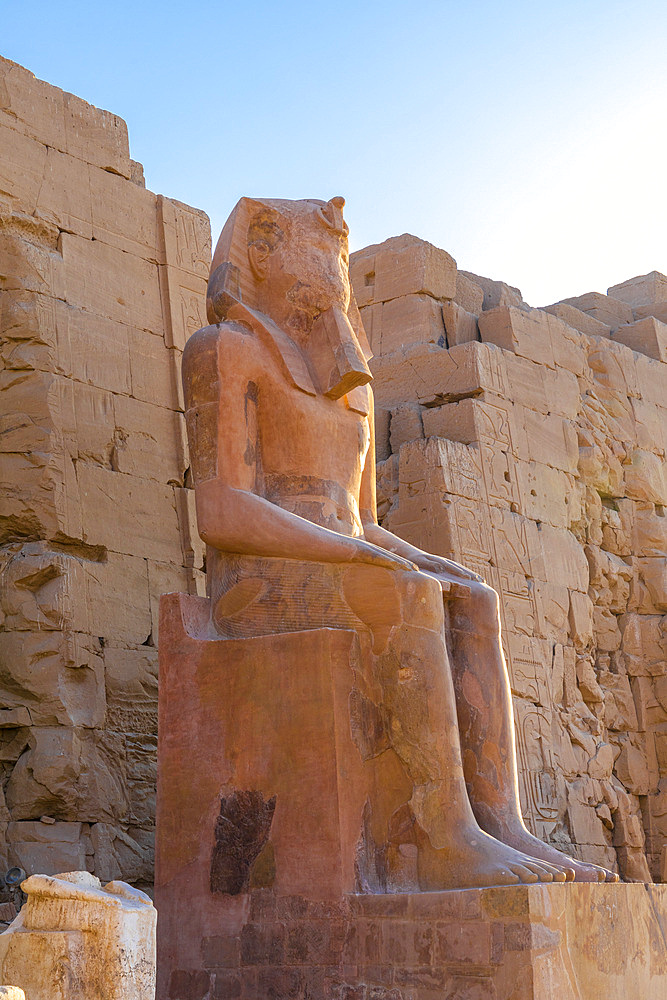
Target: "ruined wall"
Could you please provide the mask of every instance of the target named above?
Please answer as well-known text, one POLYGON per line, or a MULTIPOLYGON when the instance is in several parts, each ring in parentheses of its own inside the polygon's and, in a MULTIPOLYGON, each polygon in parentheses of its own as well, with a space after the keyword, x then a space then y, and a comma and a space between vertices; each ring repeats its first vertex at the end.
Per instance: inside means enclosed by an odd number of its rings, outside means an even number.
POLYGON ((0 709, 0 875, 7 864, 45 873, 87 868, 104 880, 120 877, 136 883, 152 881, 157 709, 158 600, 162 592, 203 590, 203 552, 196 533, 181 409, 180 358, 187 335, 203 324, 205 287, 210 257, 210 226, 204 213, 145 190, 141 166, 130 160, 125 122, 37 79, 17 65, 0 59, 0 566, 1 572, 0 709))
POLYGON ((355 253, 350 264, 355 291, 374 357, 380 517, 386 527, 420 546, 455 559, 479 571, 500 592, 505 649, 514 697, 522 803, 532 831, 576 856, 619 869, 627 878, 666 880, 667 808, 667 516, 667 277, 655 273, 539 310, 527 307, 518 289, 461 271, 447 253, 408 235, 355 253))

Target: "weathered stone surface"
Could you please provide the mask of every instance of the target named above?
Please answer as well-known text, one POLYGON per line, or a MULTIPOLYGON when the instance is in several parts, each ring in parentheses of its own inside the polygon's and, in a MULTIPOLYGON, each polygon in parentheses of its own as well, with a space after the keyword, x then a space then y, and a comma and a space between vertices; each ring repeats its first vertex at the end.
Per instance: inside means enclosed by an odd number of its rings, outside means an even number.
POLYGON ((0 852, 30 872, 88 868, 105 876, 151 882, 155 775, 157 602, 162 589, 200 589, 204 552, 195 532, 178 365, 188 335, 203 324, 210 249, 209 221, 202 212, 147 191, 129 158, 125 123, 40 81, 20 67, 0 59, 0 354, 1 362, 0 477, 8 485, 0 504, 0 563, 2 567, 0 643, 0 750, 5 770, 0 819, 0 852), (62 839, 62 829, 80 829, 76 839, 62 839), (52 814, 54 826, 39 822, 52 814))
POLYGON ((585 294, 562 300, 565 304, 574 307, 587 314, 607 326, 613 331, 619 326, 633 321, 632 307, 617 298, 595 292, 590 292, 585 294))
POLYGON ((608 288, 607 295, 625 302, 634 307, 658 303, 667 302, 667 276, 657 271, 653 271, 647 274, 635 277, 608 288))
POLYGON ((661 322, 653 317, 648 317, 620 327, 614 332, 614 339, 624 344, 634 351, 663 362, 667 362, 667 324, 661 322))

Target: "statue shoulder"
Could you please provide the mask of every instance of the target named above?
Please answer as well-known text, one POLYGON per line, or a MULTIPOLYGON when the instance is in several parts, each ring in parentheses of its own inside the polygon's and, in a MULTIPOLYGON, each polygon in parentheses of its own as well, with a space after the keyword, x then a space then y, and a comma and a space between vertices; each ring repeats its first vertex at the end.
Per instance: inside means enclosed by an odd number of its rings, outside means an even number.
POLYGON ((246 325, 231 321, 201 328, 188 339, 183 353, 182 366, 184 377, 191 371, 212 365, 216 368, 226 357, 230 360, 241 353, 244 357, 261 352, 261 345, 255 333, 246 325))

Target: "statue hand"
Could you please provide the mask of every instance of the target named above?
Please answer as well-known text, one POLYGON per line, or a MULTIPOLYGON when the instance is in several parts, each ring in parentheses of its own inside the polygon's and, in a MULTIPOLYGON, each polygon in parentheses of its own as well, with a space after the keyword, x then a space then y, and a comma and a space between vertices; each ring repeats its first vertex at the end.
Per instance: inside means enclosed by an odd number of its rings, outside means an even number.
POLYGON ((415 563, 379 546, 361 539, 355 539, 355 548, 347 560, 355 563, 360 562, 396 571, 398 570, 411 572, 419 569, 415 563))
POLYGON ((428 554, 419 560, 419 568, 426 571, 438 574, 444 574, 448 576, 463 580, 469 580, 477 582, 484 582, 483 577, 471 570, 451 560, 435 555, 428 554))

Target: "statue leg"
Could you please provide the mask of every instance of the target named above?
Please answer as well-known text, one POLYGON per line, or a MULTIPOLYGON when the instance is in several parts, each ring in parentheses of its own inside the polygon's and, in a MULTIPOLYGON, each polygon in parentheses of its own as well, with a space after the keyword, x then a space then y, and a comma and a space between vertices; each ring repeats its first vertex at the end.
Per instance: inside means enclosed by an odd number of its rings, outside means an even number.
MULTIPOLYGON (((427 890, 565 880, 563 871, 497 839, 480 829, 471 809, 464 778, 454 690, 445 641, 444 610, 438 581, 418 573, 387 574, 387 586, 398 589, 401 609, 400 623, 390 629, 383 650, 374 654, 374 672, 380 688, 390 744, 401 761, 413 787, 408 811, 414 816, 420 887, 427 890)), ((378 600, 379 590, 368 586, 357 591, 369 601, 364 617, 375 633, 372 619, 389 600, 378 600)), ((361 578, 364 572, 355 567, 354 572, 361 578)))
POLYGON ((470 597, 448 599, 449 612, 451 659, 466 785, 473 812, 481 828, 499 840, 521 851, 563 868, 578 881, 615 881, 618 877, 598 866, 572 859, 532 835, 523 822, 519 799, 513 715, 509 679, 501 646, 498 595, 490 586, 465 580, 471 591, 470 597))

